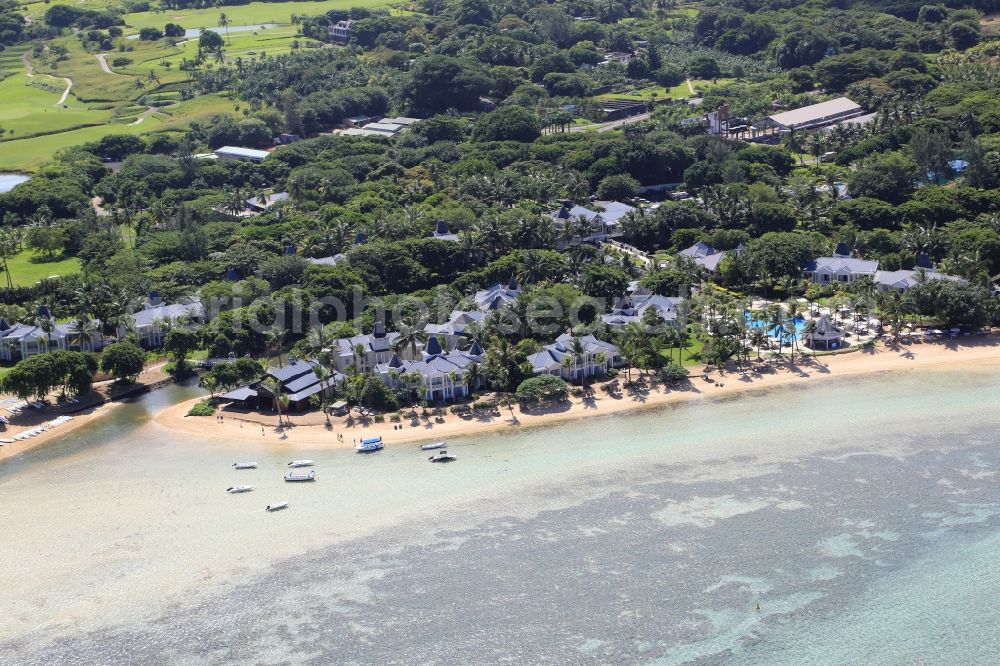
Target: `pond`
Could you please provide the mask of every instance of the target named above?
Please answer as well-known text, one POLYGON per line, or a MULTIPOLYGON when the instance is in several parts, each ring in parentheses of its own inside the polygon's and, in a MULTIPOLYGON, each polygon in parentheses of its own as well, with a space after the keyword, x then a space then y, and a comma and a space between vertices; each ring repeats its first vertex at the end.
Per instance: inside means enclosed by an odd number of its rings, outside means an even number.
POLYGON ((8 192, 18 185, 29 180, 30 176, 22 174, 10 173, 0 173, 0 193, 8 192))

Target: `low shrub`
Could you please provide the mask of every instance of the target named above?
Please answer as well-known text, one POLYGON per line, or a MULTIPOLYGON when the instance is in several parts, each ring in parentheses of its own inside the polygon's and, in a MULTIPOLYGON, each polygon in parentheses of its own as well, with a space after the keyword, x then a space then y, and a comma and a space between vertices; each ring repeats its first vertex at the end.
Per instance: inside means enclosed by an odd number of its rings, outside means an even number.
POLYGON ((215 408, 209 400, 203 400, 193 405, 187 414, 187 416, 210 416, 214 414, 215 408))

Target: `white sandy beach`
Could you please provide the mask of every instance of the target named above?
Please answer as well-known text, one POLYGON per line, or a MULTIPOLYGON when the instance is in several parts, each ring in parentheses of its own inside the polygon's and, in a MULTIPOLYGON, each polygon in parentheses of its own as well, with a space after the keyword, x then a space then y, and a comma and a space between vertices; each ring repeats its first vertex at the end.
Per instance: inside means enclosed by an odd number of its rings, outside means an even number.
MULTIPOLYGON (((1000 336, 991 336, 896 347, 879 346, 846 354, 797 358, 794 366, 782 360, 780 365, 741 374, 733 370, 709 373, 710 382, 699 375, 692 376, 690 387, 666 391, 660 384, 648 390, 630 391, 624 387, 617 395, 608 394, 598 384, 589 398, 573 398, 568 404, 540 410, 523 411, 515 405, 513 414, 505 408, 490 416, 460 417, 447 411, 440 421, 431 416, 404 421, 394 430, 394 424, 359 421, 357 417, 331 417, 329 426, 321 413, 291 414, 292 427, 277 427, 277 416, 268 413, 219 411, 225 418, 185 416, 196 400, 186 401, 162 411, 155 419, 158 424, 179 432, 186 432, 224 442, 241 442, 248 438, 269 439, 284 446, 314 448, 318 445, 333 447, 352 447, 359 438, 381 435, 388 446, 474 434, 481 432, 546 425, 566 420, 660 406, 685 401, 718 398, 780 385, 819 382, 829 379, 921 368, 1000 365, 1000 336)), ((633 371, 633 380, 640 374, 633 371)))

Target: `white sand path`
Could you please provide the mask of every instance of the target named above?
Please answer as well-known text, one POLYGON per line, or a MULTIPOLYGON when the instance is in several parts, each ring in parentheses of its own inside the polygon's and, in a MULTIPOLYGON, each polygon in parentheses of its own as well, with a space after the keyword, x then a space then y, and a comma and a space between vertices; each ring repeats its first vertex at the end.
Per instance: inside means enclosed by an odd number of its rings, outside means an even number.
MULTIPOLYGON (((73 82, 70 78, 60 77, 53 77, 56 78, 62 78, 66 85, 66 87, 59 100, 52 105, 57 107, 63 105, 68 97, 73 86, 73 82)), ((28 56, 27 51, 22 56, 22 62, 26 69, 26 76, 29 78, 34 78, 35 74, 34 68, 28 56)))

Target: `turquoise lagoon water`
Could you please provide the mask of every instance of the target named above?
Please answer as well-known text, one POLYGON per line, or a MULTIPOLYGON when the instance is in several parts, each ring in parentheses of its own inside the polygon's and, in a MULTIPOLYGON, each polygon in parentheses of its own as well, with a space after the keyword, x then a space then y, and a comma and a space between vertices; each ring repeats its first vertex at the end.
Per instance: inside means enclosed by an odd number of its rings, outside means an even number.
POLYGON ((392 446, 371 457, 335 450, 293 448, 257 431, 228 444, 177 436, 148 421, 151 412, 198 389, 176 387, 119 409, 109 420, 0 465, 0 522, 5 566, 0 568, 0 663, 279 663, 480 664, 487 663, 814 664, 995 664, 1000 650, 1000 579, 999 378, 991 371, 925 370, 870 378, 841 379, 718 399, 708 393, 686 405, 451 441, 448 448, 460 458, 450 466, 429 465, 416 446, 392 446), (286 488, 279 478, 291 457, 315 458, 319 481, 286 488), (232 497, 222 491, 236 479, 257 485, 255 493, 232 497), (234 459, 257 459, 261 468, 245 475, 229 469, 234 459), (266 515, 262 507, 277 498, 292 501, 288 511, 266 515))

